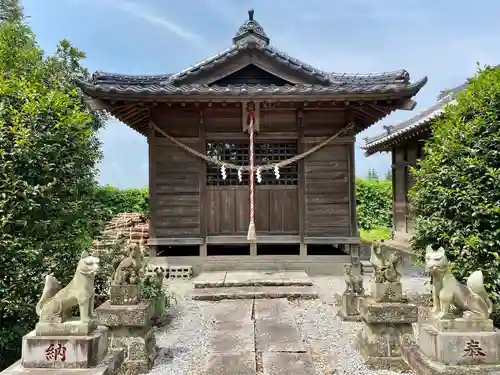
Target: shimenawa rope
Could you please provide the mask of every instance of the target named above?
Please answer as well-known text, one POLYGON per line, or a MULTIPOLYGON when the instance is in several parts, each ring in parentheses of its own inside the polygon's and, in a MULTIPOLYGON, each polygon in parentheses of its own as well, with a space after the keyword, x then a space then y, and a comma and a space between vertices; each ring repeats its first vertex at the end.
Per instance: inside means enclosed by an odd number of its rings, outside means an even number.
MULTIPOLYGON (((188 152, 210 163, 212 163, 218 166, 238 170, 250 171, 251 170, 250 166, 237 165, 232 163, 221 161, 200 152, 184 144, 161 129, 153 122, 151 122, 154 129, 172 142, 188 152)), ((305 152, 280 162, 271 164, 267 164, 260 166, 254 167, 254 169, 259 169, 262 171, 274 169, 276 167, 282 167, 296 162, 308 156, 317 151, 331 142, 340 135, 351 129, 354 125, 353 123, 349 123, 348 125, 322 142, 305 152)))

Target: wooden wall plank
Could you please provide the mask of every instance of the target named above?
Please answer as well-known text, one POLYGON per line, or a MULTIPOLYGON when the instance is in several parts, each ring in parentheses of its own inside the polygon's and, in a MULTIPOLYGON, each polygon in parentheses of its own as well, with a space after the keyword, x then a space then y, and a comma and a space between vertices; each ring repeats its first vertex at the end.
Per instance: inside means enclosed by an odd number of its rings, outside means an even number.
MULTIPOLYGON (((283 187, 277 186, 257 186, 255 200, 255 222, 257 235, 286 233, 287 234, 298 234, 298 209, 297 188, 290 186, 283 187)), ((213 187, 207 186, 207 207, 209 208, 207 213, 208 235, 218 235, 225 234, 246 235, 248 230, 249 216, 249 193, 248 186, 213 187)))
MULTIPOLYGON (((155 174, 153 182, 155 193, 155 208, 152 213, 154 220, 155 233, 157 238, 166 237, 187 237, 192 238, 201 236, 200 187, 200 176, 203 172, 205 165, 203 161, 162 137, 156 139, 151 162, 154 166, 155 174)), ((193 138, 193 142, 190 142, 190 147, 197 149, 202 147, 199 139, 193 138)), ((199 126, 199 113, 197 122, 199 126)))
POLYGON ((340 130, 341 128, 345 126, 346 120, 346 115, 344 110, 309 110, 305 109, 303 114, 304 130, 304 136, 329 136, 340 130))
POLYGON ((260 132, 296 132, 296 115, 295 111, 291 110, 275 109, 268 109, 260 108, 260 132))
MULTIPOLYGON (((326 146, 305 159, 305 211, 306 221, 305 227, 306 237, 350 236, 349 186, 349 173, 348 154, 350 144, 335 144, 326 146)), ((306 145, 312 148, 313 145, 306 145)))

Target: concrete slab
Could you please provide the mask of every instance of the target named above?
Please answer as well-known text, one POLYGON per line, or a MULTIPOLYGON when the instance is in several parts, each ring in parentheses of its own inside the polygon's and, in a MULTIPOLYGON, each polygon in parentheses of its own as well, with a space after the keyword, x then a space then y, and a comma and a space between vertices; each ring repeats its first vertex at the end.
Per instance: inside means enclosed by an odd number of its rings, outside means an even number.
POLYGON ((256 341, 256 350, 262 352, 306 352, 306 348, 303 342, 295 323, 275 321, 270 319, 255 320, 256 331, 255 329, 256 341))
POLYGON ((222 287, 224 283, 226 276, 227 272, 204 272, 197 276, 193 281, 194 288, 203 288, 218 287, 222 287))
POLYGON ((295 323, 293 308, 287 299, 263 299, 259 300, 255 300, 255 304, 254 313, 256 320, 261 320, 263 319, 288 322, 291 324, 295 323))
POLYGON ((196 289, 192 292, 191 296, 193 300, 197 300, 218 301, 228 299, 279 298, 290 298, 313 299, 318 298, 317 292, 315 291, 314 287, 308 286, 282 286, 268 287, 270 286, 252 287, 248 286, 246 287, 235 287, 196 289))
POLYGON ((307 353, 290 353, 266 352, 262 354, 263 370, 264 375, 314 375, 316 374, 311 356, 307 353))
POLYGON ((232 322, 246 322, 250 323, 252 319, 252 312, 254 301, 252 300, 229 300, 225 301, 221 301, 213 305, 213 310, 212 314, 217 323, 222 324, 232 322))
POLYGON ((216 330, 212 337, 211 349, 213 352, 227 354, 231 353, 254 352, 255 348, 254 330, 254 326, 253 322, 248 322, 246 323, 240 323, 238 327, 233 323, 229 323, 225 329, 216 330))
POLYGON ((225 287, 252 286, 311 286, 313 285, 312 281, 304 271, 271 271, 267 272, 263 271, 233 271, 227 272, 224 284, 225 287))
POLYGON ((256 375, 256 369, 255 352, 245 352, 247 353, 229 354, 224 354, 214 353, 210 358, 202 373, 205 375, 256 375))

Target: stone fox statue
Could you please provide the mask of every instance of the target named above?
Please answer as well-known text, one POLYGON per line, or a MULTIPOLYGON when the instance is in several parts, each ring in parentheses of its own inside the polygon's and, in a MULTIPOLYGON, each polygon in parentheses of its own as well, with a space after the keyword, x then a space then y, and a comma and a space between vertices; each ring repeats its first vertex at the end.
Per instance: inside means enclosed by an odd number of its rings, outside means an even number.
POLYGON ((141 258, 142 254, 140 246, 134 243, 128 244, 129 255, 118 263, 119 262, 114 262, 113 267, 114 267, 113 282, 116 285, 120 285, 135 284, 138 280, 137 276, 140 274, 142 266, 141 258))
POLYGON ((94 279, 99 266, 99 259, 93 256, 89 256, 87 252, 83 252, 79 261, 73 278, 67 286, 63 288, 54 276, 50 275, 46 276, 44 289, 41 297, 36 307, 36 313, 40 318, 40 322, 50 322, 56 320, 63 321, 65 317, 70 316, 72 310, 75 306, 79 306, 80 316, 80 321, 85 322, 90 321, 93 313, 94 305, 94 279))
POLYGON ((445 250, 441 247, 437 251, 433 251, 432 247, 428 246, 426 250, 425 263, 432 276, 433 285, 432 289, 433 305, 434 305, 432 313, 437 314, 436 318, 443 318, 447 316, 451 305, 453 305, 462 311, 469 311, 479 318, 488 319, 493 309, 492 301, 490 300, 484 287, 483 273, 479 270, 474 272, 469 276, 466 286, 458 282, 448 267, 449 262, 446 256, 445 250))

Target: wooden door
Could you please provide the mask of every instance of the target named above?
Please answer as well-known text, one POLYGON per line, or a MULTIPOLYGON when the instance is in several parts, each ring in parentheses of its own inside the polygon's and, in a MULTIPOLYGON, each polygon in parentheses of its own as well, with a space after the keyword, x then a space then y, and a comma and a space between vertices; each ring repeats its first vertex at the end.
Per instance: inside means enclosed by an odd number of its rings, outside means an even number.
MULTIPOLYGON (((268 185, 268 186, 256 186, 255 203, 255 222, 257 233, 269 235, 288 234, 298 234, 299 223, 298 212, 297 186, 268 185)), ((207 191, 207 235, 244 235, 248 232, 249 216, 249 186, 208 186, 207 191)))

